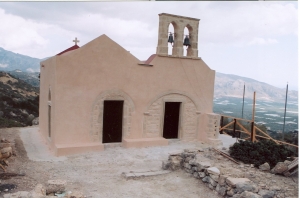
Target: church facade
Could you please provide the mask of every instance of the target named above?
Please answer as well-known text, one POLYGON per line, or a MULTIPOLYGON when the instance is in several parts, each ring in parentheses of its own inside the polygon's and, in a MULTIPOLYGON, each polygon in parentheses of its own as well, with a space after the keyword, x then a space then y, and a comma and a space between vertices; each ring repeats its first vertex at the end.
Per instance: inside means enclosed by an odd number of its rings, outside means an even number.
POLYGON ((57 156, 72 154, 90 151, 104 150, 104 145, 117 143, 126 148, 135 147, 161 146, 168 145, 169 139, 178 139, 184 141, 201 141, 213 144, 218 144, 219 115, 213 113, 213 102, 215 71, 209 68, 202 59, 198 57, 198 31, 199 19, 192 18, 162 13, 159 17, 159 30, 156 54, 151 55, 147 61, 140 61, 129 52, 105 35, 100 36, 81 47, 75 45, 59 54, 41 62, 40 93, 40 132, 57 156), (168 29, 170 22, 174 27, 174 39, 172 55, 168 55, 168 29), (189 31, 190 45, 187 49, 187 55, 183 57, 183 30, 186 26, 189 31))

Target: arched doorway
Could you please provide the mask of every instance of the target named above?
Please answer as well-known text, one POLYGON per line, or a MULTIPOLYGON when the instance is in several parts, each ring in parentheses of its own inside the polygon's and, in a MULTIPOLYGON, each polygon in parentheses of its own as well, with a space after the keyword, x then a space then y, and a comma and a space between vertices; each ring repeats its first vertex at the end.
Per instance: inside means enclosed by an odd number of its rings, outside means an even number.
POLYGON ((176 138, 189 141, 197 140, 197 136, 198 116, 197 111, 199 111, 199 105, 196 105, 195 101, 192 97, 187 94, 183 92, 177 91, 173 91, 159 95, 154 99, 150 102, 144 115, 143 132, 143 137, 148 138, 160 137, 171 138, 176 138), (164 134, 165 130, 172 130, 175 129, 174 133, 168 134, 164 134), (171 119, 166 122, 166 117, 171 116, 171 119))
POLYGON ((130 137, 130 132, 131 116, 134 109, 134 104, 131 98, 124 92, 120 90, 108 90, 102 92, 96 99, 93 105, 92 110, 91 131, 90 135, 93 142, 109 143, 114 142, 121 142, 123 138, 130 137), (113 126, 117 124, 119 126, 113 126), (119 131, 113 131, 117 129, 119 131))

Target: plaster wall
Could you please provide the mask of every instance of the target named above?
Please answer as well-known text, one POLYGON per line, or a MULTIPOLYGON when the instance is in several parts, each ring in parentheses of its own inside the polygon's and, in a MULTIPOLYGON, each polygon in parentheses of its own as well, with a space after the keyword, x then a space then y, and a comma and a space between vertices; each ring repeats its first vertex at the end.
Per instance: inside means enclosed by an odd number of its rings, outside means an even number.
POLYGON ((39 123, 40 131, 45 140, 50 146, 52 148, 54 148, 56 135, 55 132, 55 123, 56 115, 55 117, 56 110, 55 112, 56 106, 55 102, 56 90, 56 57, 52 57, 40 63, 40 81, 39 112, 39 123), (49 117, 48 107, 51 106, 51 121, 50 125, 51 131, 51 137, 49 137, 49 120, 48 115, 49 117))

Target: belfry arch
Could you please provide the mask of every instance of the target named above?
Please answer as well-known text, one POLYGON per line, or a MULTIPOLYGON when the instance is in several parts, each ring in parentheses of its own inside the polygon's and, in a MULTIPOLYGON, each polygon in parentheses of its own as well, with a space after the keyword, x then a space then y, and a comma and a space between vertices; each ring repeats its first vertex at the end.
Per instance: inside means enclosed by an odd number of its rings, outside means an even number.
POLYGON ((190 36, 189 30, 186 26, 184 29, 183 39, 182 37, 183 43, 183 56, 187 56, 187 52, 190 48, 190 46, 185 46, 184 43, 185 39, 188 38, 188 41, 190 36))
MULTIPOLYGON (((169 40, 170 36, 173 38, 174 41, 175 35, 175 27, 173 27, 177 25, 173 22, 173 23, 171 22, 168 27, 168 34, 169 38, 168 38, 169 40)), ((173 55, 173 48, 174 42, 172 43, 168 42, 168 55, 173 55)))
POLYGON ((189 57, 193 57, 195 55, 192 53, 195 53, 195 50, 192 50, 196 48, 196 50, 198 46, 196 46, 198 38, 198 34, 197 37, 195 35, 193 31, 193 27, 191 25, 187 24, 185 28, 188 30, 189 40, 191 44, 192 45, 188 47, 187 50, 187 55, 185 56, 189 57), (194 39, 197 38, 197 40, 194 39))

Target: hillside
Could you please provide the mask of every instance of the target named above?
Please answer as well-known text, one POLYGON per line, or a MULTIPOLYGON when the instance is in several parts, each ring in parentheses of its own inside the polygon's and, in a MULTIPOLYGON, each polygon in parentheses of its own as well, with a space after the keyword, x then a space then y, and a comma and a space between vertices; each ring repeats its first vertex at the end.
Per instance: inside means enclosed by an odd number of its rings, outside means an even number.
MULTIPOLYGON (((222 97, 234 97, 243 98, 243 88, 245 82, 245 98, 253 99, 253 92, 256 91, 256 95, 257 99, 272 101, 280 100, 285 101, 286 89, 281 89, 265 83, 257 81, 253 79, 243 77, 235 75, 219 73, 216 73, 215 84, 215 89, 214 94, 215 98, 222 97)), ((293 90, 289 90, 288 95, 288 99, 294 101, 298 101, 298 92, 293 90)))
POLYGON ((0 70, 9 71, 10 71, 18 69, 24 71, 34 72, 35 71, 39 71, 41 59, 35 58, 34 58, 16 53, 9 51, 6 50, 0 47, 0 70))
POLYGON ((40 86, 39 83, 40 83, 39 80, 39 74, 41 73, 37 72, 24 72, 20 70, 15 70, 11 71, 8 71, 6 72, 17 78, 22 80, 31 85, 35 87, 39 87, 40 86))
POLYGON ((20 79, 16 78, 9 74, 5 72, 0 72, 0 127, 25 126, 31 125, 31 121, 38 116, 39 91, 39 89, 28 84, 24 81, 20 79))

